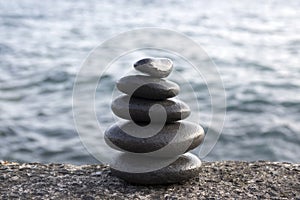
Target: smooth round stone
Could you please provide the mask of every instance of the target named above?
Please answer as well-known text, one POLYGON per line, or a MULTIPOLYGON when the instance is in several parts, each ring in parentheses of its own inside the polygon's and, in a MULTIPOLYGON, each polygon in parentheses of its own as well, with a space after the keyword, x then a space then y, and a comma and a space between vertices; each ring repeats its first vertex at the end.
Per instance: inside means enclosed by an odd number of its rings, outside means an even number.
MULTIPOLYGON (((155 171, 148 172, 142 173, 133 173, 124 171, 117 169, 111 168, 112 174, 128 182, 132 183, 145 185, 156 184, 168 184, 182 182, 195 177, 198 177, 200 170, 201 166, 201 162, 199 158, 189 152, 178 157, 176 161, 167 166, 155 171)), ((121 162, 126 162, 126 156, 124 156, 121 162)), ((126 168, 130 167, 130 163, 126 163, 126 168)), ((160 160, 153 159, 153 162, 157 162, 160 160)), ((135 165, 131 167, 136 167, 135 165)))
POLYGON ((171 72, 173 68, 173 63, 170 59, 166 58, 144 58, 134 63, 134 68, 139 71, 143 73, 147 74, 154 77, 163 78, 168 76, 171 72))
POLYGON ((176 122, 168 124, 165 124, 163 128, 155 135, 150 137, 144 137, 143 134, 148 131, 144 129, 143 133, 135 128, 134 122, 124 122, 120 124, 115 124, 105 131, 105 140, 108 145, 112 148, 117 150, 130 152, 135 153, 150 153, 149 156, 164 157, 173 157, 184 153, 195 148, 201 144, 204 138, 204 132, 203 128, 199 125, 194 123, 182 121, 183 122, 176 122), (166 149, 161 149, 164 147, 166 149))
POLYGON ((172 122, 187 118, 190 114, 190 109, 188 105, 181 101, 176 99, 169 99, 161 101, 150 100, 146 99, 130 97, 127 95, 122 95, 115 99, 112 103, 111 108, 114 114, 121 118, 135 121, 136 122, 150 122, 151 120, 149 114, 149 110, 152 106, 156 104, 161 105, 166 112, 167 116, 166 122, 172 122))
POLYGON ((118 81, 116 85, 119 90, 124 93, 136 97, 157 100, 163 100, 169 98, 174 97, 179 93, 180 87, 175 83, 174 82, 158 78, 148 76, 136 75, 130 75, 132 76, 127 76, 122 78, 118 81))

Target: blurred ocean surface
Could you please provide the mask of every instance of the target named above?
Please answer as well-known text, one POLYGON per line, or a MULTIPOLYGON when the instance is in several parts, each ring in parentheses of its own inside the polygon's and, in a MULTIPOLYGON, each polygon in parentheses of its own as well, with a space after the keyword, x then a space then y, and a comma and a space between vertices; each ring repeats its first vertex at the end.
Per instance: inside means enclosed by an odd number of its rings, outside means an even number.
MULTIPOLYGON (((85 149, 79 138, 74 125, 72 109, 72 91, 75 78, 82 62, 91 50, 105 40, 121 32, 143 27, 159 27, 172 29, 185 34, 201 45, 218 67, 226 88, 227 102, 227 115, 222 134, 215 148, 205 159, 210 160, 262 160, 300 162, 300 11, 300 1, 260 1, 256 0, 242 1, 169 1, 72 1, 68 0, 52 1, 9 1, 1 0, 0 5, 0 160, 31 162, 59 162, 79 164, 97 162, 85 149)), ((206 127, 210 109, 210 98, 199 77, 190 75, 187 79, 203 95, 198 99, 204 104, 201 108, 201 123, 206 127)), ((117 71, 106 74, 104 87, 97 94, 111 94, 115 81, 120 77, 117 71)), ((107 124, 111 121, 106 111, 108 107, 103 102, 111 99, 100 99, 97 108, 98 119, 107 124)), ((129 66, 119 66, 120 68, 129 67, 134 60, 124 60, 129 66)), ((183 74, 186 68, 181 68, 183 74)))

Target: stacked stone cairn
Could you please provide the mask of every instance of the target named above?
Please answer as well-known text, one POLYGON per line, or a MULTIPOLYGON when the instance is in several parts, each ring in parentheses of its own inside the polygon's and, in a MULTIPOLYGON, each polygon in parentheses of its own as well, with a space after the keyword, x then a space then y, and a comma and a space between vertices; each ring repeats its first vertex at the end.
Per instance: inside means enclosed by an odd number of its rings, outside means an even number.
POLYGON ((198 175, 201 166, 201 162, 199 158, 193 154, 188 152, 201 144, 204 138, 204 130, 200 125, 185 121, 181 121, 189 116, 191 111, 188 105, 178 99, 172 98, 178 95, 180 88, 176 83, 165 79, 171 72, 173 68, 173 62, 167 58, 145 58, 138 61, 134 64, 134 69, 146 75, 131 75, 121 78, 116 85, 119 91, 126 93, 118 97, 113 101, 111 107, 114 114, 124 120, 113 125, 105 131, 105 142, 112 148, 120 151, 120 156, 116 158, 116 164, 110 167, 112 174, 128 182, 139 184, 167 184, 185 181, 198 175), (154 129, 155 134, 151 133, 154 129))

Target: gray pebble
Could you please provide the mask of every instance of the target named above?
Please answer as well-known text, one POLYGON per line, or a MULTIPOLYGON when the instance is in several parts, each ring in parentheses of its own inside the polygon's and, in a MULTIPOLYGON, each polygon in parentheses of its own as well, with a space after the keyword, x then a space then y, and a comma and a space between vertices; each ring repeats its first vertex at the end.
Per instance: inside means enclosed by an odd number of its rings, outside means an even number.
MULTIPOLYGON (((176 161, 167 166, 155 171, 142 173, 133 173, 124 171, 117 169, 111 168, 112 174, 126 181, 131 183, 148 185, 153 184, 166 184, 182 182, 199 175, 201 167, 201 162, 199 158, 189 152, 178 157, 176 161)), ((122 162, 126 162, 126 156, 125 153, 122 159, 122 162)), ((153 159, 153 162, 159 162, 160 159, 150 158, 148 159, 153 159)), ((126 167, 130 166, 130 163, 125 163, 126 167)))
MULTIPOLYGON (((181 101, 176 99, 169 99, 161 101, 150 100, 138 98, 131 97, 131 98, 127 95, 122 95, 117 98, 112 102, 111 107, 114 114, 121 118, 135 121, 136 122, 150 122, 151 120, 149 116, 149 109, 153 106, 157 104, 161 106, 165 109, 167 116, 166 122, 172 122, 187 118, 190 114, 190 109, 188 105, 181 101)), ((161 116, 157 116, 158 119, 161 116)))
POLYGON ((203 128, 199 125, 191 122, 181 121, 183 122, 176 122, 165 125, 156 135, 149 137, 143 137, 143 135, 147 130, 143 131, 143 133, 136 129, 133 122, 124 122, 120 124, 115 124, 105 131, 105 140, 108 145, 113 148, 118 150, 131 152, 136 153, 150 153, 149 155, 153 156, 162 157, 173 157, 184 153, 195 148, 200 145, 204 138, 204 132, 203 128))
POLYGON ((147 74, 154 77, 163 78, 168 76, 171 72, 173 68, 173 63, 170 59, 166 58, 144 58, 134 63, 134 68, 139 71, 143 73, 147 74))
POLYGON ((127 76, 120 79, 117 83, 117 87, 120 91, 132 96, 137 97, 156 100, 163 100, 169 98, 174 97, 178 94, 180 89, 178 85, 174 82, 158 78, 148 76, 136 75, 130 75, 132 76, 127 76))

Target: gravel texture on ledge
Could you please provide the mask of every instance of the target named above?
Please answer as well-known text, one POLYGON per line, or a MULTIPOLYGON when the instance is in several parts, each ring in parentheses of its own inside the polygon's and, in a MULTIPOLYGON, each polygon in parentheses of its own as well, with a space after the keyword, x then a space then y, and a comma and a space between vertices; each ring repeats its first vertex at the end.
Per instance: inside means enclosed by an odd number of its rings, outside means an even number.
POLYGON ((198 176, 184 183, 178 184, 150 186, 131 185, 111 175, 109 167, 102 165, 89 165, 77 166, 66 164, 53 164, 27 163, 23 164, 7 162, 0 162, 0 191, 1 199, 10 199, 14 198, 29 199, 132 199, 220 199, 235 198, 244 199, 255 198, 290 199, 300 199, 300 164, 278 163, 261 161, 255 162, 222 161, 220 162, 204 162, 202 170, 198 176))

